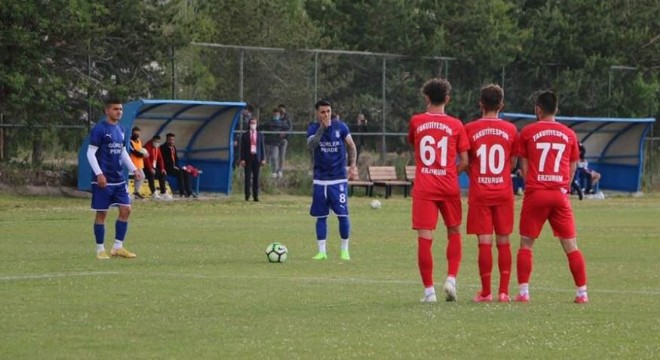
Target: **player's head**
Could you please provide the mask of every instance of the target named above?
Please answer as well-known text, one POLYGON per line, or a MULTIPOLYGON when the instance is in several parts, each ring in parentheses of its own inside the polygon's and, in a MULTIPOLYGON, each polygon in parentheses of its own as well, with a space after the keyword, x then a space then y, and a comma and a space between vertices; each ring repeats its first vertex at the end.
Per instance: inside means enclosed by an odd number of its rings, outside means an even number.
POLYGON ((166 136, 166 143, 170 145, 174 145, 175 139, 175 134, 173 133, 167 133, 166 136))
POLYGON ((279 110, 282 115, 286 114, 286 106, 284 104, 280 104, 277 106, 279 110))
POLYGON ((535 111, 537 118, 541 118, 547 116, 551 116, 556 114, 558 110, 558 98, 556 94, 551 90, 545 90, 538 93, 536 98, 535 105, 535 111))
POLYGON ((433 105, 440 105, 447 104, 450 98, 451 86, 448 80, 439 78, 434 78, 425 82, 422 88, 422 93, 424 97, 427 102, 433 105))
POLYGON ((279 108, 275 107, 277 108, 273 108, 272 113, 272 118, 275 120, 279 120, 281 117, 281 113, 279 109, 279 108))
POLYGON ((479 101, 482 112, 499 112, 503 108, 504 104, 503 100, 504 94, 503 89, 499 86, 495 84, 489 84, 482 87, 480 93, 480 99, 479 101))
POLYGON ((120 100, 116 98, 107 98, 105 101, 105 107, 104 112, 106 116, 108 121, 112 123, 117 123, 121 118, 123 111, 123 106, 120 100))
POLYGON ((331 104, 329 101, 325 100, 320 100, 315 103, 316 114, 318 119, 324 121, 326 121, 331 118, 332 113, 331 104))
POLYGON ((257 126, 257 119, 253 117, 248 120, 248 125, 251 130, 256 130, 257 126))
POLYGON ((131 133, 132 133, 131 138, 131 139, 135 140, 139 139, 141 133, 141 129, 140 128, 136 126, 137 127, 133 127, 131 133))
POLYGON ((154 135, 152 138, 152 143, 154 147, 158 147, 160 145, 161 141, 161 136, 159 135, 154 135))

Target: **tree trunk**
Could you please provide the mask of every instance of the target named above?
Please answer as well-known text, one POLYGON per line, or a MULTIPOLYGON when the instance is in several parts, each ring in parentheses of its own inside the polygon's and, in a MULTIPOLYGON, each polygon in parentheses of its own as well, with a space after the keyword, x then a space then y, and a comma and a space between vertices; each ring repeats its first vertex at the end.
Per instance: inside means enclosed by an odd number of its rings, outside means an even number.
POLYGON ((33 137, 32 148, 32 167, 38 167, 42 165, 43 159, 43 136, 40 132, 36 132, 33 137))

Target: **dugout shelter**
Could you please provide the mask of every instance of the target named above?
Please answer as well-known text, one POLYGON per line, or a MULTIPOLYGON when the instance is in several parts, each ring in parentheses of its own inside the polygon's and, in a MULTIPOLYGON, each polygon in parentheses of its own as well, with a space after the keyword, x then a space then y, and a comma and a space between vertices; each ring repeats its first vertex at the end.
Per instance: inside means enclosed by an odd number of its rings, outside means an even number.
MULTIPOLYGON (((233 147, 234 130, 240 118, 242 111, 246 104, 242 102, 215 102, 172 100, 136 100, 123 105, 123 115, 120 121, 126 132, 126 146, 129 146, 131 130, 135 125, 141 129, 141 139, 144 145, 155 135, 160 135, 164 144, 166 133, 176 134, 175 143, 177 148, 180 165, 191 165, 203 171, 203 175, 199 179, 199 190, 208 192, 231 193, 232 175, 232 162, 235 155, 233 147)), ((78 156, 78 190, 91 191, 91 181, 92 171, 86 156, 89 140, 89 134, 80 148, 78 156)), ((100 120, 106 119, 104 114, 100 120)))
MULTIPOLYGON (((655 119, 651 118, 610 118, 588 117, 573 117, 557 116, 556 120, 574 130, 578 138, 586 148, 586 159, 589 163, 589 167, 601 173, 602 177, 599 183, 600 189, 628 192, 641 192, 644 155, 644 141, 655 119)), ((528 114, 508 113, 501 113, 500 117, 515 124, 519 131, 526 125, 536 121, 536 116, 528 114)))

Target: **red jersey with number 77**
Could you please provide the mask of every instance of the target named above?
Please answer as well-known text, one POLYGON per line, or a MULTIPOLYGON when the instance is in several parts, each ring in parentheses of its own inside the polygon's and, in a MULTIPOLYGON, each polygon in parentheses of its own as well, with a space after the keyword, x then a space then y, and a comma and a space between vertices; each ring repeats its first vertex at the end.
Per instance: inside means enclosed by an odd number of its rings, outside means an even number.
POLYGON ((520 137, 519 157, 528 159, 528 168, 525 180, 525 190, 548 189, 569 189, 572 176, 570 169, 570 163, 579 161, 579 146, 575 132, 566 126, 555 121, 539 121, 523 127, 520 137))
POLYGON ((460 197, 460 190, 457 171, 457 154, 468 151, 469 145, 464 127, 461 121, 445 114, 428 113, 416 114, 410 119, 408 141, 414 146, 416 167, 415 180, 412 193, 412 197, 430 200, 445 200, 460 197))
POLYGON ((513 188, 511 176, 511 157, 517 155, 518 147, 517 129, 512 123, 499 119, 483 118, 464 125, 470 143, 469 158, 469 175, 470 179, 469 196, 469 203, 486 206, 496 206, 513 199, 513 188))

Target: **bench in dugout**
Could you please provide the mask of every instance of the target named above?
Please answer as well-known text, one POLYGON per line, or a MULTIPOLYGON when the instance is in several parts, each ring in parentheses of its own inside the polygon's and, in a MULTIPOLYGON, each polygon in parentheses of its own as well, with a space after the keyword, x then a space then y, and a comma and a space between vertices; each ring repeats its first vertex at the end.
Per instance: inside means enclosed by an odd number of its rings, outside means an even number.
POLYGON ((373 182, 373 187, 381 186, 385 188, 385 198, 389 198, 391 196, 393 187, 400 187, 403 189, 404 197, 407 197, 409 190, 412 185, 412 182, 405 180, 399 180, 397 176, 395 166, 371 166, 368 168, 369 180, 373 182))
MULTIPOLYGON (((348 183, 348 193, 350 197, 352 195, 354 191, 354 187, 361 187, 365 188, 365 195, 372 197, 373 184, 374 186, 373 182, 365 180, 357 179, 359 180, 349 180, 348 183)), ((348 175, 349 168, 347 166, 346 170, 348 175)))

